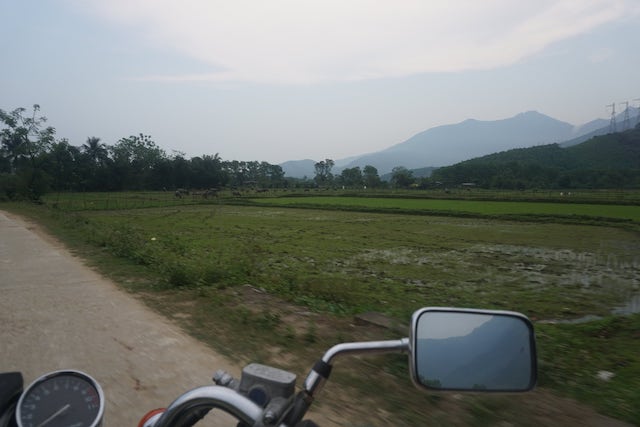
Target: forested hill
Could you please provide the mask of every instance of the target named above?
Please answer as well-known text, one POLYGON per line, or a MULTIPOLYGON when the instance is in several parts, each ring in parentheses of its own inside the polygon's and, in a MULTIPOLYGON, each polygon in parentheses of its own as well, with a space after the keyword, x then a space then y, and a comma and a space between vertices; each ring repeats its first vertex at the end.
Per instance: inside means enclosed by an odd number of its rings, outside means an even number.
POLYGON ((450 185, 465 183, 474 183, 480 187, 506 188, 640 188, 640 128, 628 131, 595 137, 581 144, 563 148, 557 144, 545 145, 507 151, 476 158, 436 170, 431 179, 450 185))

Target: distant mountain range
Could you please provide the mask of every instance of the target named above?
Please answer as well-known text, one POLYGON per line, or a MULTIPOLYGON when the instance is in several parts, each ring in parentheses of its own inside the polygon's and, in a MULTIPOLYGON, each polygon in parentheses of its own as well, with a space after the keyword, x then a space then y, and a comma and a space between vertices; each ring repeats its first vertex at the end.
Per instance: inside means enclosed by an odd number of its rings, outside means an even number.
MULTIPOLYGON (((595 136, 610 133, 609 120, 597 119, 580 126, 575 126, 534 111, 529 111, 506 119, 491 121, 482 121, 469 119, 457 124, 438 126, 419 133, 405 141, 378 152, 336 160, 332 173, 339 174, 344 168, 361 167, 371 165, 377 168, 380 176, 390 173, 394 167, 401 166, 411 170, 447 166, 473 158, 517 148, 522 148, 553 143, 559 143, 563 148, 578 144, 595 136)), ((315 160, 307 160, 288 161, 281 164, 286 176, 299 178, 315 176, 315 160)), ((635 125, 639 109, 629 107, 630 125, 635 125)), ((617 116, 617 130, 623 130, 624 117, 622 113, 617 116)))
POLYGON ((484 188, 526 189, 575 188, 640 188, 640 127, 637 128, 593 137, 584 142, 566 147, 558 144, 550 144, 509 150, 471 159, 449 166, 439 168, 432 173, 431 180, 438 185, 453 186, 468 183, 484 188))

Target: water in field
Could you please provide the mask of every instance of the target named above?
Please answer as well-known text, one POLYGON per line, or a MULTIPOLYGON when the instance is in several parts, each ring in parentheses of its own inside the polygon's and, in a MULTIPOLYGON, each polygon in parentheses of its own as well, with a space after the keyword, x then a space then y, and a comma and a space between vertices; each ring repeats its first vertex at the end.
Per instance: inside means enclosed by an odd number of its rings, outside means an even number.
POLYGON ((618 315, 627 315, 631 314, 640 313, 640 294, 637 294, 630 299, 625 305, 615 308, 611 313, 618 315))
POLYGON ((191 280, 203 285, 223 282, 228 286, 248 283, 306 305, 343 312, 386 311, 402 316, 421 306, 432 305, 477 307, 521 311, 535 319, 573 319, 588 315, 606 315, 640 292, 640 250, 640 243, 635 233, 610 227, 386 214, 232 206, 208 206, 91 213, 91 230, 96 241, 161 271, 168 266, 172 267, 170 278, 181 285, 191 280))

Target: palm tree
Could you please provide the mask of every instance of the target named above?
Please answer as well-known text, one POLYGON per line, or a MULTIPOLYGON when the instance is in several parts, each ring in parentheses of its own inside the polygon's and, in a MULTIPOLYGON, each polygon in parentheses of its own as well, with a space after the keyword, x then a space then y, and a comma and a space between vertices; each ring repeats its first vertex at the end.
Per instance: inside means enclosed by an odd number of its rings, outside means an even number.
POLYGON ((89 158, 94 165, 99 164, 103 164, 107 157, 107 149, 105 144, 100 143, 100 138, 96 137, 88 137, 86 143, 82 145, 82 150, 89 158))

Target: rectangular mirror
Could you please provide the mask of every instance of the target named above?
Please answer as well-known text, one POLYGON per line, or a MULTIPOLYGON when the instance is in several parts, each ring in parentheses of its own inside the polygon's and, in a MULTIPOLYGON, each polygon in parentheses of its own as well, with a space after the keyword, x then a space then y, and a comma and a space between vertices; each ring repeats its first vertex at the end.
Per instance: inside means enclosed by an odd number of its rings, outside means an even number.
POLYGON ((411 369, 413 381, 418 385, 433 390, 514 392, 531 390, 535 385, 537 377, 537 360, 533 324, 523 315, 515 312, 432 307, 416 311, 412 317, 411 338, 411 369))

